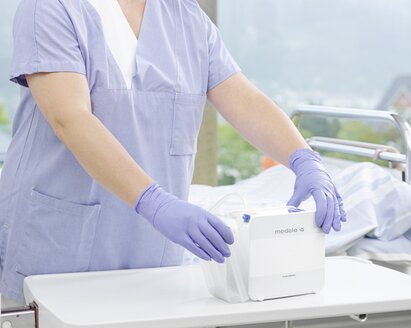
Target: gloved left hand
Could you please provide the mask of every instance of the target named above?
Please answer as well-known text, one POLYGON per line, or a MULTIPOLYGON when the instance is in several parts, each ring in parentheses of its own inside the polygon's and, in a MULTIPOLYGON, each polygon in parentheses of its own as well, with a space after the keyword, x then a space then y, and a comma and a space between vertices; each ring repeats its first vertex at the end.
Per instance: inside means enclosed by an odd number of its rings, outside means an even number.
POLYGON ((341 230, 341 221, 346 222, 346 212, 345 212, 342 199, 339 194, 330 177, 322 165, 320 155, 310 149, 298 149, 289 157, 289 167, 296 175, 296 180, 293 194, 287 205, 298 207, 301 202, 312 196, 316 203, 316 223, 325 233, 329 233, 332 227, 337 231, 341 230))

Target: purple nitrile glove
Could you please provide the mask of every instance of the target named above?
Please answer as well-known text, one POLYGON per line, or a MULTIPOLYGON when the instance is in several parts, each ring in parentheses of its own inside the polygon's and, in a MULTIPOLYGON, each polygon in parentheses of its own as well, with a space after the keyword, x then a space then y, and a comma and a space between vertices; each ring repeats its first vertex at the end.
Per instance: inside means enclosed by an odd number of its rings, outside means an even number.
POLYGON ((302 201, 306 200, 312 195, 316 203, 316 223, 325 233, 329 233, 332 228, 337 231, 341 230, 341 221, 346 222, 346 213, 344 210, 343 202, 330 177, 321 163, 320 154, 310 149, 297 149, 289 158, 289 167, 296 175, 296 180, 293 194, 287 205, 298 207, 302 201))
POLYGON ((135 206, 136 212, 146 218, 153 226, 157 230, 170 240, 182 246, 200 258, 206 260, 212 259, 219 263, 224 263, 224 257, 230 257, 230 251, 227 245, 234 243, 234 238, 230 228, 225 225, 222 221, 205 210, 197 206, 184 201, 165 191, 157 184, 152 184, 140 196, 135 206))

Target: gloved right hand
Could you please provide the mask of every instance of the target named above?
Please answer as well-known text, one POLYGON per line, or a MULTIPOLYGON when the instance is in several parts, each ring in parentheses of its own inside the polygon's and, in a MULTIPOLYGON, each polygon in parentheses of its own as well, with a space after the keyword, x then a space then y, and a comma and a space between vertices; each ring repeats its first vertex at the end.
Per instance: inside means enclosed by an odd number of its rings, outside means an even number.
POLYGON ((225 225, 222 221, 205 210, 197 206, 184 201, 165 191, 157 184, 153 184, 142 193, 135 206, 136 212, 146 218, 153 226, 157 230, 170 240, 182 246, 200 258, 206 260, 212 259, 219 263, 224 263, 224 257, 230 257, 230 251, 227 245, 234 243, 234 237, 229 227, 225 225))
POLYGON ((346 222, 346 213, 344 209, 343 201, 329 175, 322 164, 320 154, 308 148, 303 149, 299 148, 290 155, 289 162, 290 169, 296 174, 296 180, 293 195, 287 204, 295 207, 299 206, 301 202, 312 196, 316 203, 316 223, 327 235, 333 227, 335 231, 341 231, 341 222, 346 222))

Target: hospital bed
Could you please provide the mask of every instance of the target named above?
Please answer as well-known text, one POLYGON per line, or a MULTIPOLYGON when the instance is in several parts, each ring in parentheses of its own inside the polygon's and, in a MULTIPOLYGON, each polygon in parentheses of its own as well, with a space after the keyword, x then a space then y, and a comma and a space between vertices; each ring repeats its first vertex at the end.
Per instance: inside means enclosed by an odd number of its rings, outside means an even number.
MULTIPOLYGON (((78 327, 100 328, 107 327, 181 328, 186 327, 251 327, 304 327, 384 327, 390 325, 406 328, 411 326, 411 277, 403 273, 374 264, 369 261, 355 257, 327 257, 325 267, 326 279, 324 288, 320 293, 265 301, 230 304, 212 297, 207 290, 200 267, 196 265, 177 267, 32 276, 25 279, 24 288, 27 307, 3 310, 2 328, 21 327, 59 328, 78 327)), ((315 149, 329 150, 386 160, 392 163, 404 165, 401 176, 408 184, 410 180, 411 129, 396 113, 313 107, 303 107, 291 115, 296 124, 302 115, 325 115, 330 117, 375 118, 391 122, 398 128, 406 146, 405 154, 400 154, 388 147, 384 148, 360 143, 314 137, 309 140, 310 145, 315 149)))
POLYGON ((389 111, 365 110, 361 109, 341 108, 317 106, 303 106, 293 112, 291 116, 298 128, 302 116, 309 116, 330 118, 379 121, 381 123, 388 123, 398 131, 405 150, 405 154, 399 153, 399 150, 392 146, 368 143, 360 141, 342 140, 335 138, 327 138, 314 136, 308 139, 307 141, 311 147, 320 150, 335 152, 365 157, 375 160, 380 160, 387 161, 392 168, 393 165, 402 170, 402 177, 405 182, 411 183, 411 130, 409 125, 399 114, 389 111))

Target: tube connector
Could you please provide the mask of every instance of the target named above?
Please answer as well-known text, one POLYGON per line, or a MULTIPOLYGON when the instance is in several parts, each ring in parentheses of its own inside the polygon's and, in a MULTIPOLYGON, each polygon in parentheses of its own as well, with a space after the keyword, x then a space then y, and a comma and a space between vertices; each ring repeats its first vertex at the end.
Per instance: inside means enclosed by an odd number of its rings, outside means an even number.
POLYGON ((366 314, 355 314, 348 316, 355 321, 363 323, 368 320, 368 315, 366 314))

